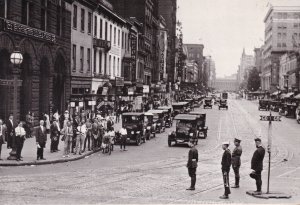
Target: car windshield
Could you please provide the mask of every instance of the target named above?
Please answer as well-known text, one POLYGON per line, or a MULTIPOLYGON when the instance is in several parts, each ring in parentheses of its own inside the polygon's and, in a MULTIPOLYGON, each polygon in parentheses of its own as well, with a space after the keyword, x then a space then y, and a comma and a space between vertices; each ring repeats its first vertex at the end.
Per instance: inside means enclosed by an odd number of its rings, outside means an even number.
POLYGON ((139 118, 136 116, 125 116, 123 119, 124 123, 134 123, 139 122, 139 118))

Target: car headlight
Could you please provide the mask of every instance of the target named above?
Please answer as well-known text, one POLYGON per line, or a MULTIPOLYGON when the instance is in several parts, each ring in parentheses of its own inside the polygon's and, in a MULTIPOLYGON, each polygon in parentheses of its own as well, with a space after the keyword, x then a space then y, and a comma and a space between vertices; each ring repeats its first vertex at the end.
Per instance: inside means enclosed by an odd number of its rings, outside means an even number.
POLYGON ((193 135, 193 133, 188 134, 192 137, 193 135))
POLYGON ((131 134, 134 134, 134 131, 131 131, 131 134))

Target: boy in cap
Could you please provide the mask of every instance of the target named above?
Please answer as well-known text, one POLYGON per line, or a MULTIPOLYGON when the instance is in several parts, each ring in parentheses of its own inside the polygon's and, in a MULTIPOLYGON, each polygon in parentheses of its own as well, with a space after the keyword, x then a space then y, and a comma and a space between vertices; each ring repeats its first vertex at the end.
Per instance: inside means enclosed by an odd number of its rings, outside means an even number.
POLYGON ((222 145, 222 147, 224 151, 222 158, 221 165, 222 165, 222 169, 223 179, 225 191, 223 196, 220 196, 221 199, 227 199, 230 197, 228 196, 231 192, 230 193, 229 180, 229 174, 231 163, 231 153, 229 149, 228 150, 229 144, 229 142, 223 142, 222 145))
POLYGON ((241 144, 240 146, 241 140, 236 138, 235 137, 234 142, 235 147, 232 153, 232 167, 234 171, 235 177, 235 185, 231 187, 234 188, 239 188, 239 184, 240 178, 239 171, 241 163, 241 159, 240 158, 242 154, 242 149, 241 144))
POLYGON ((265 148, 262 146, 261 139, 257 137, 257 138, 254 139, 257 148, 253 155, 252 159, 251 160, 251 169, 254 170, 250 175, 250 177, 255 179, 256 181, 256 185, 257 189, 254 193, 258 195, 262 193, 261 190, 262 182, 261 177, 261 173, 263 169, 263 161, 265 154, 265 148))

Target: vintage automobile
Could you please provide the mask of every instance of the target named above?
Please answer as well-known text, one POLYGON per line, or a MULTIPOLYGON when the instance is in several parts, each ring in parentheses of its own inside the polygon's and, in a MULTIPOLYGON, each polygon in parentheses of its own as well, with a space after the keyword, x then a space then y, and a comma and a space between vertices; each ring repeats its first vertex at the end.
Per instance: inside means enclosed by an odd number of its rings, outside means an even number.
POLYGON ((295 112, 296 116, 296 120, 298 123, 299 125, 300 123, 300 105, 298 105, 298 107, 296 109, 296 114, 295 112))
POLYGON ((176 144, 180 144, 192 142, 196 144, 198 144, 198 140, 197 119, 197 115, 180 114, 175 117, 176 123, 176 131, 168 134, 168 147, 172 146, 173 141, 176 144))
POLYGON ((197 117, 197 122, 198 134, 198 138, 205 138, 203 139, 207 138, 207 134, 208 128, 206 125, 206 114, 204 113, 199 112, 195 111, 193 111, 188 114, 190 115, 196 115, 197 117))
POLYGON ((167 110, 168 112, 166 113, 165 120, 165 127, 169 128, 172 127, 173 121, 173 116, 172 118, 173 114, 173 108, 170 106, 164 106, 156 108, 159 110, 167 110))
POLYGON ((153 121, 156 125, 156 133, 161 133, 165 131, 165 116, 167 115, 168 111, 166 110, 150 110, 146 113, 150 113, 153 114, 153 121))
POLYGON ((206 98, 205 97, 204 102, 203 108, 206 109, 208 107, 212 109, 212 105, 213 107, 212 103, 212 99, 210 98, 206 98))
POLYGON ((296 110, 298 106, 295 104, 289 104, 291 103, 287 104, 287 109, 285 115, 286 117, 291 118, 296 118, 296 110))
POLYGON ((150 139, 155 137, 156 135, 156 123, 154 121, 154 115, 151 113, 146 112, 145 114, 144 112, 144 121, 146 126, 145 135, 147 140, 151 140, 150 139))
POLYGON ((144 114, 142 113, 123 113, 122 116, 122 125, 127 131, 127 141, 128 143, 132 142, 136 143, 136 145, 140 146, 142 142, 146 142, 146 138, 144 134, 145 126, 146 128, 144 121, 144 114))
POLYGON ((258 110, 264 110, 268 111, 270 108, 270 100, 262 99, 258 101, 260 102, 259 103, 258 110))
POLYGON ((272 100, 270 102, 270 109, 275 112, 278 112, 281 105, 281 102, 280 101, 272 100))
POLYGON ((172 105, 174 112, 173 110, 173 114, 175 117, 178 113, 179 114, 187 113, 188 103, 189 102, 180 102, 176 103, 173 103, 172 105))
POLYGON ((228 93, 227 92, 223 92, 221 95, 221 98, 224 99, 228 99, 228 93))
POLYGON ((219 110, 222 108, 228 110, 228 106, 227 101, 226 99, 221 99, 219 105, 219 110))
POLYGON ((187 110, 188 112, 194 109, 194 100, 190 98, 187 98, 183 101, 188 102, 188 106, 187 110))
POLYGON ((219 105, 221 98, 220 97, 216 97, 214 101, 214 103, 215 105, 219 105))

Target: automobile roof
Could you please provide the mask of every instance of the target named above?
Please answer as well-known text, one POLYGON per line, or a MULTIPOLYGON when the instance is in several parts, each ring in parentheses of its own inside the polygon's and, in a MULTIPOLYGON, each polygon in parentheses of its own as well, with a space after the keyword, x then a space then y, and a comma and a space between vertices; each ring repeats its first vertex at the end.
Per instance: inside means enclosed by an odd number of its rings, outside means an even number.
POLYGON ((173 108, 170 106, 161 106, 156 109, 161 110, 168 110, 173 108))
POLYGON ((197 116, 196 115, 182 114, 178 114, 177 116, 176 114, 175 120, 187 120, 192 121, 197 120, 197 116))
POLYGON ((158 114, 168 112, 168 110, 151 110, 147 111, 147 113, 158 114))
POLYGON ((153 116, 153 114, 148 112, 145 112, 144 115, 149 116, 153 116))
POLYGON ((187 102, 180 102, 176 103, 171 104, 173 105, 185 105, 189 103, 187 102))
POLYGON ((199 112, 197 111, 192 111, 188 113, 191 115, 205 115, 207 114, 199 112))
POLYGON ((145 114, 143 113, 139 113, 131 112, 129 113, 123 113, 122 116, 140 116, 145 114))

